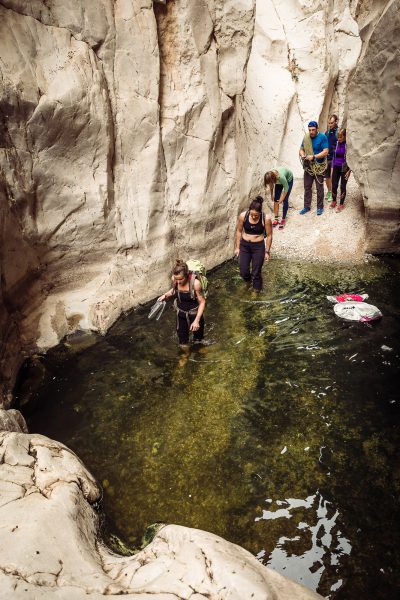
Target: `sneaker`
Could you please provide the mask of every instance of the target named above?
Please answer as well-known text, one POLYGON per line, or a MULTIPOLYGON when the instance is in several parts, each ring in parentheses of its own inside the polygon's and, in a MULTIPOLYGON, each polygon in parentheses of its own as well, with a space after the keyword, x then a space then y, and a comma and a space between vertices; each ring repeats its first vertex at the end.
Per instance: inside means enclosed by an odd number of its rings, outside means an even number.
POLYGON ((310 211, 310 208, 306 207, 303 208, 303 209, 298 212, 300 213, 298 214, 303 215, 310 211))
POLYGON ((275 227, 279 224, 278 218, 274 218, 273 223, 272 221, 272 226, 275 227))
POLYGON ((330 191, 328 191, 325 198, 327 202, 328 201, 332 199, 332 192, 330 191))
POLYGON ((338 213, 342 211, 344 209, 344 205, 342 204, 340 205, 336 208, 336 212, 338 213))
POLYGON ((283 229, 285 225, 285 219, 282 218, 279 224, 279 229, 283 229))
POLYGON ((316 216, 319 216, 323 214, 323 210, 325 209, 322 208, 317 208, 316 214, 318 215, 316 216))
POLYGON ((335 208, 337 203, 334 199, 330 204, 330 208, 335 208))

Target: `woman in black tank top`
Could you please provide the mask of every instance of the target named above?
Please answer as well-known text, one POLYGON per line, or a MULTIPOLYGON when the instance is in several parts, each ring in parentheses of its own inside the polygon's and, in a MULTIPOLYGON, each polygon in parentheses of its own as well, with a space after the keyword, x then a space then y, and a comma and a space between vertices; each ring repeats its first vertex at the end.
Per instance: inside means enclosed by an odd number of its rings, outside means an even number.
POLYGON ((178 259, 173 270, 172 281, 173 287, 167 292, 158 298, 159 301, 163 301, 171 297, 175 296, 174 306, 177 314, 177 332, 180 345, 187 345, 189 341, 189 334, 193 331, 193 341, 201 341, 204 336, 204 328, 205 324, 203 315, 205 308, 206 300, 202 292, 201 284, 199 280, 195 279, 192 286, 193 292, 191 292, 190 279, 191 275, 186 263, 178 259))
POLYGON ((248 210, 243 212, 239 215, 236 232, 235 241, 235 255, 239 256, 240 272, 241 277, 246 281, 252 284, 252 289, 257 292, 261 291, 262 285, 262 280, 261 271, 265 260, 269 260, 272 241, 272 226, 271 219, 264 214, 262 210, 263 198, 258 196, 251 203, 248 210))

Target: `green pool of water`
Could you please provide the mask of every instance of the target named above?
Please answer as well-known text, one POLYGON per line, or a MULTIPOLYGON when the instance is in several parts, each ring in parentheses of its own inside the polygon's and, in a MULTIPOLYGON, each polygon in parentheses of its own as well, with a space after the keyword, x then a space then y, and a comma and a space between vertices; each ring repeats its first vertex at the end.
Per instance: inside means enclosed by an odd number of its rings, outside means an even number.
MULTIPOLYGON (((38 406, 29 420, 30 429, 62 441, 76 452, 104 487, 104 507, 110 530, 130 546, 139 546, 146 526, 161 521, 209 530, 245 547, 266 565, 334 600, 391 600, 399 597, 400 583, 399 539, 400 529, 399 409, 400 301, 400 262, 392 258, 363 265, 336 267, 273 261, 264 268, 265 290, 254 298, 237 275, 237 264, 231 262, 211 274, 206 320, 206 343, 193 348, 189 355, 181 354, 174 333, 175 313, 168 309, 159 322, 147 320, 149 305, 141 307, 119 320, 107 335, 86 348, 71 342, 57 347, 44 358, 45 380, 31 395, 38 406), (336 317, 326 295, 350 291, 366 292, 384 314, 383 320, 371 324, 345 323, 336 317)), ((27 393, 31 382, 29 370, 17 396, 27 393)))

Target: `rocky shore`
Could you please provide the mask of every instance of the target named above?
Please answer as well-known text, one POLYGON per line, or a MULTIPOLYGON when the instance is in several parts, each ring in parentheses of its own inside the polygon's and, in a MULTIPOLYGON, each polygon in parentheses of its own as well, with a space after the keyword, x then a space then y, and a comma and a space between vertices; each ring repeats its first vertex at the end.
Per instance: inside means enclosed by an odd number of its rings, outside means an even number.
POLYGON ((129 557, 116 556, 103 544, 99 532, 98 504, 101 499, 101 490, 91 475, 74 453, 62 444, 40 435, 23 433, 24 423, 17 411, 0 411, 3 429, 9 429, 0 433, 0 516, 2 535, 0 550, 0 599, 5 600, 55 598, 64 600, 99 599, 107 596, 122 595, 126 598, 137 600, 150 597, 155 600, 204 600, 212 598, 220 600, 317 600, 320 596, 266 568, 247 551, 210 533, 174 525, 162 526, 153 539, 143 550, 129 557))

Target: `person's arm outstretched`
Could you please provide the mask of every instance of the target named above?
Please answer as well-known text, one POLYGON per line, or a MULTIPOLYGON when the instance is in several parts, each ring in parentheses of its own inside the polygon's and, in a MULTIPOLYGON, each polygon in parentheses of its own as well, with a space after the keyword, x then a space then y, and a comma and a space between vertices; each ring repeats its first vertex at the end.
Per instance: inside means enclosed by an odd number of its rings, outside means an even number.
MULTIPOLYGON (((165 293, 160 296, 157 300, 160 301, 164 301, 174 296, 175 292, 175 287, 173 287, 165 293)), ((174 279, 172 276, 172 282, 174 285, 174 279)))

